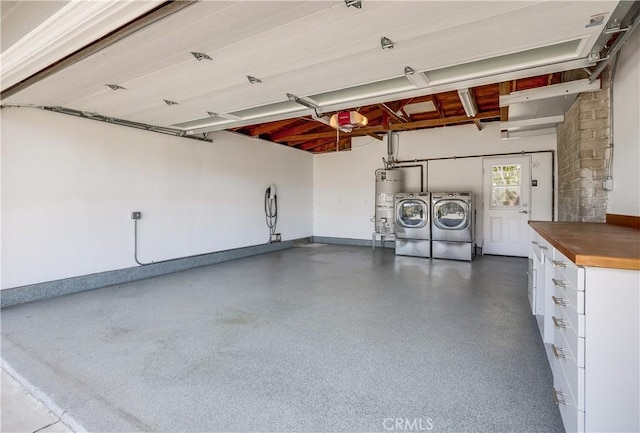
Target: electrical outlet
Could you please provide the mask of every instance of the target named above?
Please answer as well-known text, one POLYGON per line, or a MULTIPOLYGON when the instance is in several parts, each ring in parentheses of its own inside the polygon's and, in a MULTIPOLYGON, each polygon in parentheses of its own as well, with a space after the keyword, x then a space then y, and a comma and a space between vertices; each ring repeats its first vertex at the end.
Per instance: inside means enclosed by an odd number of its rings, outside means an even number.
POLYGON ((270 234, 270 242, 272 243, 276 242, 280 242, 281 240, 281 235, 280 233, 270 234))
POLYGON ((612 191, 613 189, 613 179, 609 178, 609 179, 604 180, 602 186, 605 191, 612 191))
POLYGON ((136 220, 142 219, 141 218, 141 212, 139 211, 135 211, 131 213, 131 219, 136 220))

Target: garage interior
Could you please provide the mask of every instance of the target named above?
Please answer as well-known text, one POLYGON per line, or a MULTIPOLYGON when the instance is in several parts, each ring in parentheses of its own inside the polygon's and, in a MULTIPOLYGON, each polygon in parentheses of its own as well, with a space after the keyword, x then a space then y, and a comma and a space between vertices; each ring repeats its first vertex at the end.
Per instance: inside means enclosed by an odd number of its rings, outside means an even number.
POLYGON ((22 2, 2 0, 1 284, 2 367, 72 431, 395 431, 399 430, 541 432, 569 430, 550 389, 555 382, 527 295, 530 248, 527 221, 608 222, 612 217, 640 218, 640 38, 638 1, 555 2, 251 1, 72 1, 22 2), (472 261, 396 255, 394 234, 377 230, 377 170, 402 171, 402 192, 468 192, 474 197, 472 261), (522 187, 519 225, 506 228, 509 240, 496 235, 486 168, 519 160, 528 168, 522 187))

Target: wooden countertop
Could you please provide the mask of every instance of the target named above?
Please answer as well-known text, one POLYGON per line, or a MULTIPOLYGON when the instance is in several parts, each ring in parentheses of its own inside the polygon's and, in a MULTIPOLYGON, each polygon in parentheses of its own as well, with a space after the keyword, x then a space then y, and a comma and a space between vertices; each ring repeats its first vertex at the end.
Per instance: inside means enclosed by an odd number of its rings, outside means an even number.
POLYGON ((585 266, 640 270, 640 230, 604 223, 553 222, 529 221, 530 225, 534 230, 569 259, 578 265, 585 266))

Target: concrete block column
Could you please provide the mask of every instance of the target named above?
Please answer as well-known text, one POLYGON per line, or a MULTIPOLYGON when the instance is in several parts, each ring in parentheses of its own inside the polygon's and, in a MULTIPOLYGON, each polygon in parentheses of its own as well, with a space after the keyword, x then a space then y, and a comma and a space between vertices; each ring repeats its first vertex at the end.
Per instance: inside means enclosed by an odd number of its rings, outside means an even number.
POLYGON ((599 91, 580 94, 565 115, 565 122, 558 126, 557 154, 558 162, 558 205, 560 221, 605 222, 608 192, 603 189, 603 182, 606 178, 610 162, 609 139, 610 130, 609 103, 610 70, 608 67, 601 75, 601 87, 599 91))

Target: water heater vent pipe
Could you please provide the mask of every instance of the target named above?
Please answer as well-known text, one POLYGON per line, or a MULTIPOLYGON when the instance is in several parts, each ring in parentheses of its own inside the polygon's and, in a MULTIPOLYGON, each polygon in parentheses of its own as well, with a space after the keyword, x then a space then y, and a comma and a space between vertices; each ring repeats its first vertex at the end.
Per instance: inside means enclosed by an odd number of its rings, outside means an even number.
POLYGON ((387 159, 385 160, 383 159, 385 164, 385 168, 390 169, 394 167, 396 160, 394 156, 394 146, 397 150, 397 146, 398 134, 390 130, 387 133, 387 159), (395 140, 395 146, 393 145, 395 140))

